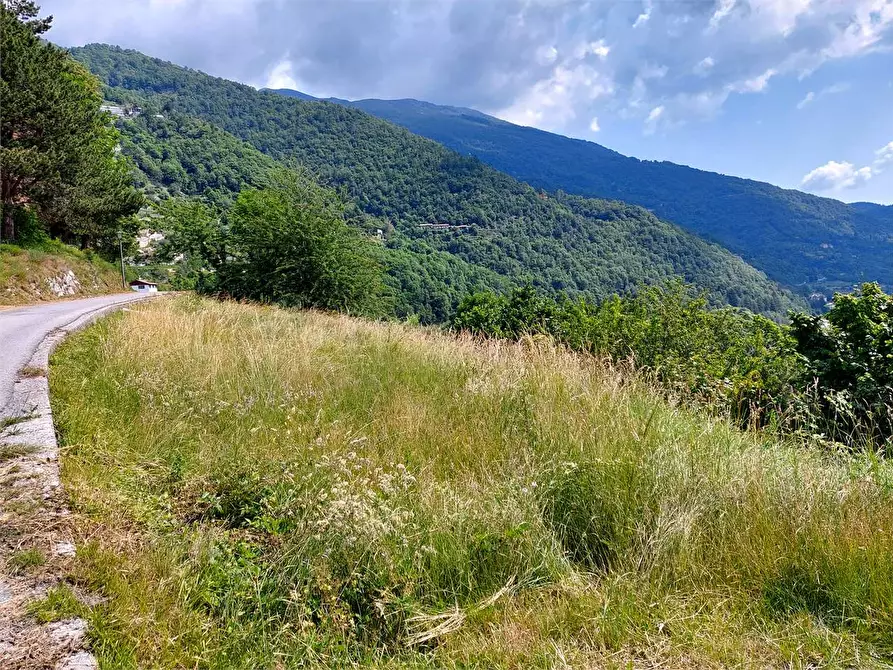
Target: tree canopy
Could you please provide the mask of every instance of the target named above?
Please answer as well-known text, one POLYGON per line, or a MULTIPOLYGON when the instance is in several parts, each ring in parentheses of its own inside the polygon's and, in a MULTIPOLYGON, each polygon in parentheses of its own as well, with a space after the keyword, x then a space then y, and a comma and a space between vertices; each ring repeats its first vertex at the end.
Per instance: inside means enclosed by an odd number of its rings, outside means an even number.
POLYGON ((20 210, 33 210, 52 236, 84 246, 101 246, 113 237, 121 218, 136 212, 142 203, 142 195, 134 188, 128 161, 117 153, 118 135, 101 109, 102 98, 97 80, 65 51, 41 40, 39 35, 48 28, 50 19, 37 19, 38 10, 35 3, 18 0, 0 5, 0 50, 3 60, 0 76, 0 104, 3 112, 0 116, 0 200, 3 209, 2 238, 11 240, 17 236, 16 224, 20 210))

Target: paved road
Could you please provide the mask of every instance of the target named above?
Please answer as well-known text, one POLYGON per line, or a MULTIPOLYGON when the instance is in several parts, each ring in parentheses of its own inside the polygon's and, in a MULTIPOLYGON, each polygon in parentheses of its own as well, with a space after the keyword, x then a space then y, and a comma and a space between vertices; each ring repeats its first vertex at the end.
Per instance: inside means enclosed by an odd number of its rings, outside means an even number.
POLYGON ((143 299, 147 297, 129 293, 67 301, 53 302, 0 311, 0 417, 10 399, 15 381, 20 370, 30 359, 40 342, 54 329, 63 327, 84 315, 109 305, 120 304, 143 299))

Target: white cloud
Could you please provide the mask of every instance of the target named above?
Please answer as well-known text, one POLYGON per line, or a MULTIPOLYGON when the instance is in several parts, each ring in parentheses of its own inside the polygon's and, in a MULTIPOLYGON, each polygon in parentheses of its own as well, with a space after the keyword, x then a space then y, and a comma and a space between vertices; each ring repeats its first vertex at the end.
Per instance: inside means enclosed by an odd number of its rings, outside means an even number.
POLYGON ((713 58, 708 56, 698 62, 699 63, 693 68, 694 73, 705 77, 714 66, 715 62, 713 58))
POLYGON ((543 46, 538 49, 536 53, 536 59, 539 64, 546 65, 554 63, 558 56, 558 51, 555 46, 551 45, 549 46, 543 46))
POLYGON ((892 141, 875 152, 876 157, 874 163, 875 166, 882 166, 893 161, 893 141, 892 141))
MULTIPOLYGON (((343 97, 417 98, 472 107, 561 131, 585 133, 591 117, 612 114, 644 121, 653 108, 664 107, 661 125, 706 118, 720 111, 730 97, 763 92, 783 78, 809 75, 831 59, 855 58, 893 46, 893 0, 718 0, 690 2, 556 2, 552 0, 443 0, 434 3, 399 0, 304 2, 271 0, 41 0, 46 14, 55 14, 55 25, 47 37, 64 45, 107 41, 218 75, 261 86, 276 77, 295 82, 307 93, 343 97)), ((814 105, 821 92, 814 87, 814 105)))
POLYGON ((286 88, 296 90, 300 90, 299 85, 292 74, 292 63, 287 60, 283 60, 274 67, 270 73, 266 81, 265 86, 269 88, 277 89, 286 88))
POLYGON ((600 131, 600 126, 597 117, 593 117, 589 127, 592 132, 596 133, 600 131))
POLYGON ((802 109, 815 100, 816 96, 814 92, 810 91, 806 95, 803 99, 799 101, 797 105, 796 104, 797 109, 802 109))
POLYGON ((659 106, 652 109, 647 118, 647 122, 653 122, 659 119, 663 114, 665 108, 663 106, 659 106))
POLYGON ((632 27, 634 29, 638 28, 648 22, 651 16, 653 9, 653 5, 651 0, 645 0, 643 11, 637 17, 632 27))
POLYGON ((769 68, 764 72, 757 76, 735 83, 730 86, 731 91, 742 93, 761 92, 767 87, 770 79, 778 73, 775 68, 769 68))
POLYGON ((539 82, 511 106, 496 113, 498 117, 522 125, 534 125, 541 128, 559 130, 577 118, 577 102, 582 94, 590 101, 612 96, 614 90, 612 81, 602 76, 596 69, 585 63, 579 63, 573 67, 556 66, 550 77, 539 82))
POLYGON ((849 90, 850 86, 847 82, 841 82, 826 87, 822 89, 817 93, 810 91, 806 95, 797 105, 797 109, 802 109, 811 103, 829 95, 834 95, 843 93, 849 90))
POLYGON ((820 96, 840 94, 846 92, 850 89, 850 84, 846 82, 841 82, 829 86, 824 88, 820 92, 820 96))
POLYGON ((719 0, 717 7, 710 19, 708 26, 708 31, 712 32, 716 31, 721 23, 733 10, 736 4, 736 0, 719 0))
POLYGON ((610 52, 610 47, 607 46, 604 39, 597 40, 580 45, 575 51, 575 57, 579 60, 585 59, 590 54, 594 55, 602 60, 606 59, 610 52))
POLYGON ((664 115, 665 111, 665 106, 657 106, 650 111, 645 121, 645 134, 653 134, 657 128, 657 124, 664 115))
POLYGON ((854 188, 864 185, 872 176, 872 168, 867 166, 858 169, 850 162, 839 162, 831 160, 824 165, 813 170, 803 177, 801 186, 808 189, 819 191, 836 191, 854 188))

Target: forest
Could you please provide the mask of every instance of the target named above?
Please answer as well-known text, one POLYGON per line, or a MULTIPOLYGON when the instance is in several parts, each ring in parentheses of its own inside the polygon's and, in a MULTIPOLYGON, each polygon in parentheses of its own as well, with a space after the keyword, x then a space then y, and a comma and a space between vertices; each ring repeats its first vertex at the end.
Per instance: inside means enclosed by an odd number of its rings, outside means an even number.
POLYGON ((585 197, 617 199, 641 206, 699 236, 720 243, 775 280, 808 297, 814 291, 829 299, 834 290, 848 290, 861 281, 878 281, 887 286, 893 285, 893 264, 890 260, 893 240, 893 207, 867 203, 847 203, 765 183, 701 170, 665 161, 647 161, 629 157, 592 142, 569 138, 532 128, 518 126, 470 109, 442 106, 414 100, 373 100, 341 101, 439 142, 456 151, 475 156, 490 165, 536 187, 551 191, 560 189, 585 197))
MULTIPOLYGON (((714 305, 731 303, 782 319, 789 308, 804 308, 806 304, 718 245, 707 243, 638 207, 610 201, 592 200, 572 205, 567 198, 537 190, 483 164, 360 111, 330 103, 296 100, 220 79, 116 47, 93 44, 71 52, 105 83, 105 97, 120 103, 140 105, 144 112, 137 121, 123 121, 125 135, 129 123, 141 124, 140 130, 154 138, 133 158, 162 185, 180 183, 175 189, 190 194, 190 174, 202 171, 191 166, 213 164, 217 152, 211 145, 186 133, 175 141, 180 151, 191 155, 184 161, 166 157, 164 145, 176 134, 167 121, 190 124, 183 116, 208 123, 287 166, 297 162, 309 169, 323 185, 334 188, 361 212, 379 220, 387 242, 410 252, 421 241, 427 249, 443 252, 512 284, 529 280, 540 290, 599 299, 678 276, 707 290, 714 305), (392 242, 388 235, 392 229, 401 234, 392 242)), ((443 312, 426 303, 414 310, 423 315, 443 312)))

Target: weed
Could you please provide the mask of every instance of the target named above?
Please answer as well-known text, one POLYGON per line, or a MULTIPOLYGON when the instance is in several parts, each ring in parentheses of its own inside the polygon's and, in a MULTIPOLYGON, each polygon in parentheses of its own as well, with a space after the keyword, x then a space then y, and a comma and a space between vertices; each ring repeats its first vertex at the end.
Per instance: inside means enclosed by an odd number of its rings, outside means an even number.
POLYGON ((8 429, 31 420, 35 416, 33 412, 29 412, 14 416, 0 417, 0 432, 8 430, 8 429))
POLYGON ((18 551, 10 555, 7 561, 7 565, 10 571, 14 574, 19 574, 31 571, 33 569, 41 566, 45 563, 46 559, 45 555, 38 548, 33 548, 18 551))
POLYGON ((70 587, 66 585, 60 585, 50 589, 44 598, 31 602, 28 606, 28 613, 42 623, 58 621, 74 617, 84 616, 87 611, 87 607, 79 601, 70 587))
POLYGON ((12 460, 35 452, 40 448, 34 445, 24 444, 4 444, 0 446, 0 462, 12 460))

